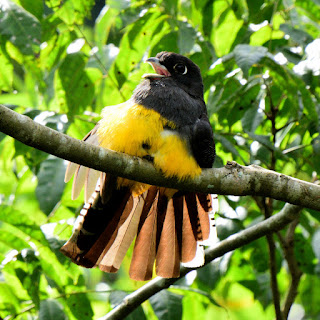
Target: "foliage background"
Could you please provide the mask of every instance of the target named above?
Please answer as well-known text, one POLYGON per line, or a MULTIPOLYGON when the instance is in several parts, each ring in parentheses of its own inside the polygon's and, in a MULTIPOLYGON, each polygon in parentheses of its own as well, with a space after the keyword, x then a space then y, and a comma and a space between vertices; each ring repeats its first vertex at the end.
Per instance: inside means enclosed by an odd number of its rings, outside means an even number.
MULTIPOLYGON (((150 66, 142 62, 145 58, 163 50, 185 54, 200 66, 205 84, 205 97, 217 144, 216 167, 220 167, 229 159, 245 165, 254 163, 308 181, 316 182, 320 168, 319 106, 320 82, 319 0, 215 0, 119 0, 104 1, 84 0, 0 0, 0 103, 41 123, 80 139, 95 125, 102 107, 126 101, 144 73, 150 72, 150 66)), ((129 254, 118 274, 105 274, 97 270, 85 270, 73 264, 59 253, 59 247, 70 234, 74 219, 81 207, 82 199, 70 201, 71 184, 63 185, 64 161, 24 145, 0 133, 0 261, 0 319, 92 319, 104 315, 128 292, 142 286, 128 279, 129 254)), ((260 239, 190 274, 170 289, 159 293, 132 314, 131 319, 271 319, 275 317, 270 286, 269 255, 266 239, 260 239)), ((320 319, 320 240, 319 213, 304 209, 300 221, 294 230, 294 260, 302 280, 289 319, 320 319)), ((265 199, 246 197, 221 197, 217 221, 219 238, 222 239, 279 211, 284 203, 265 199)), ((283 232, 274 237, 276 270, 281 301, 283 305, 291 280, 281 240, 285 236, 283 232)))

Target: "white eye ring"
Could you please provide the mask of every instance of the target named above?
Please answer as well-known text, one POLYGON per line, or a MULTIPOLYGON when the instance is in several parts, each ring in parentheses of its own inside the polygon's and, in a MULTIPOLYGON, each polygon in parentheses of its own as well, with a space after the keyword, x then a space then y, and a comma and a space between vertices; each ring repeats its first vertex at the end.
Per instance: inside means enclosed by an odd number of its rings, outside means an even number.
POLYGON ((175 71, 183 75, 185 75, 187 72, 187 68, 184 64, 180 63, 177 63, 173 68, 175 71), (182 69, 184 66, 184 70, 182 72, 182 69))

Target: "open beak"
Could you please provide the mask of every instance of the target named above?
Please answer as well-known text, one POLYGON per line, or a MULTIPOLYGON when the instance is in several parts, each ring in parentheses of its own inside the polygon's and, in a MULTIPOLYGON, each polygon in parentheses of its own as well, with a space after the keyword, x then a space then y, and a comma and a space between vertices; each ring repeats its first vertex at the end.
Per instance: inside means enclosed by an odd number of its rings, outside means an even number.
POLYGON ((172 75, 170 73, 165 66, 161 64, 158 58, 152 57, 150 58, 148 58, 145 62, 149 63, 153 68, 156 73, 157 74, 145 74, 141 77, 143 78, 156 79, 164 77, 168 77, 172 75))

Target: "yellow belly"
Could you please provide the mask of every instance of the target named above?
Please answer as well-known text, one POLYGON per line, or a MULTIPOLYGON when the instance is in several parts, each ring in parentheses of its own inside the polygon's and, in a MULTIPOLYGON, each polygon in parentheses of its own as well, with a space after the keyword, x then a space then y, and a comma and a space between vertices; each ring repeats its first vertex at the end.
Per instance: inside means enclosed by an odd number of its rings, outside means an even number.
MULTIPOLYGON (((201 173, 201 169, 189 151, 187 143, 180 136, 176 131, 163 128, 175 129, 175 124, 161 117, 159 113, 153 110, 131 102, 127 102, 116 106, 106 107, 102 112, 102 119, 97 133, 99 138, 100 145, 105 148, 135 156, 142 157, 151 156, 154 160, 154 164, 157 169, 161 170, 166 177, 176 176, 178 179, 193 178, 201 173)), ((139 184, 136 188, 140 189, 137 193, 143 192, 148 186, 139 184)), ((127 180, 121 179, 121 185, 129 183, 127 180)))

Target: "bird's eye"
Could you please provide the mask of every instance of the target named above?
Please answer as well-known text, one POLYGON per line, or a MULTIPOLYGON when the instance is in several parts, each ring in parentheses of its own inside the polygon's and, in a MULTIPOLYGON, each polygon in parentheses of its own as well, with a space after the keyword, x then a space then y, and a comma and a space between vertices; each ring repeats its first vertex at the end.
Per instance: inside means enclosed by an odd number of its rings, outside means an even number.
POLYGON ((184 75, 185 74, 187 73, 187 67, 183 64, 179 63, 174 66, 174 70, 179 73, 184 75))

